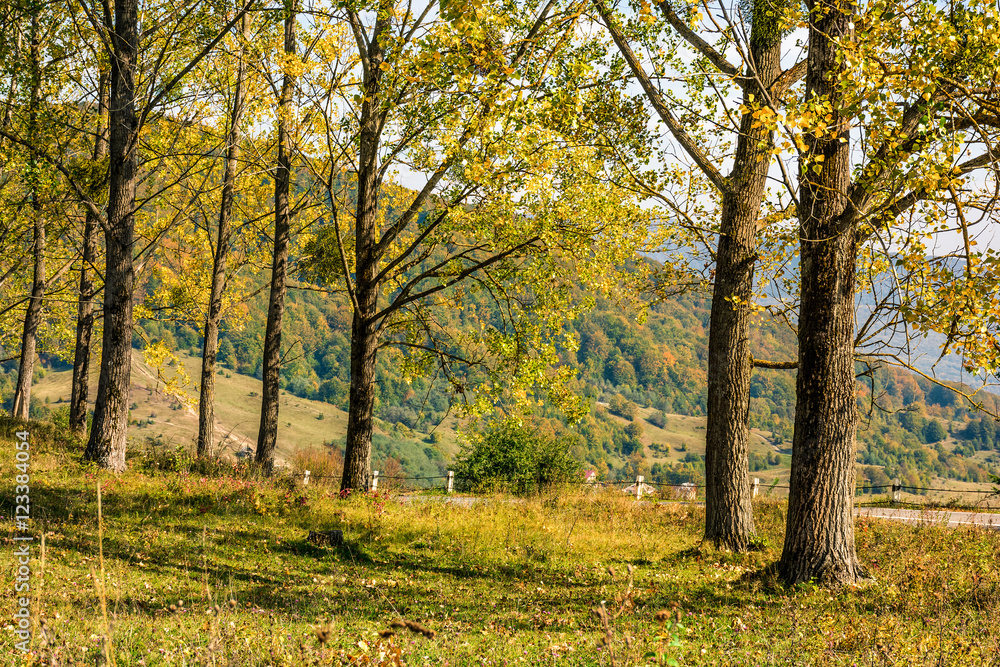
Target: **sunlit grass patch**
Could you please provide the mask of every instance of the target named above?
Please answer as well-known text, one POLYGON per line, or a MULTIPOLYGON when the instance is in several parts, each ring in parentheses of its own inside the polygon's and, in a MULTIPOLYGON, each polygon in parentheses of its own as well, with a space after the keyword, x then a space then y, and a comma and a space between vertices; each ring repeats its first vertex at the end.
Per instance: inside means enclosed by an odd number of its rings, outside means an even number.
MULTIPOLYGON (((616 491, 592 494, 575 487, 520 501, 498 495, 467 506, 441 494, 405 504, 392 494, 354 493, 343 499, 334 485, 302 485, 300 477, 259 480, 239 469, 219 467, 195 474, 139 466, 116 478, 81 465, 73 442, 46 440, 33 449, 32 514, 47 531, 44 573, 37 544, 33 552, 33 605, 36 655, 26 658, 14 652, 12 633, 4 631, 0 651, 18 664, 102 664, 106 653, 117 665, 146 664, 308 665, 312 664, 611 665, 697 664, 716 665, 816 664, 821 665, 993 664, 1000 653, 1000 535, 991 532, 858 520, 858 551, 875 581, 855 589, 783 588, 768 568, 779 558, 786 505, 778 500, 756 504, 757 550, 743 555, 702 546, 703 509, 688 503, 640 503, 616 491), (344 545, 322 547, 307 542, 308 530, 343 530, 344 545), (96 484, 102 483, 103 542, 98 538, 96 484), (413 631, 404 620, 429 632, 413 631)), ((0 594, 6 609, 15 606, 9 577, 0 594)), ((8 509, 12 481, 5 477, 0 485, 8 509)))

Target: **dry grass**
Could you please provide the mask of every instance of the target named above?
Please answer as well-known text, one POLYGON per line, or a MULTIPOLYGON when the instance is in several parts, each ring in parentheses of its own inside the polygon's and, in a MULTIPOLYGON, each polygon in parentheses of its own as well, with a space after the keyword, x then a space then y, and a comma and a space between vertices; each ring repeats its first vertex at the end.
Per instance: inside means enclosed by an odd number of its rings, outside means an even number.
MULTIPOLYGON (((391 494, 354 494, 343 500, 335 489, 314 483, 304 489, 294 478, 262 482, 222 468, 203 476, 134 467, 121 477, 107 477, 79 464, 70 444, 38 444, 32 454, 34 514, 47 534, 45 581, 37 601, 35 656, 15 655, 9 631, 0 640, 4 664, 231 665, 651 665, 664 664, 719 665, 994 665, 1000 653, 1000 533, 858 521, 858 549, 876 581, 857 589, 782 588, 769 572, 783 540, 784 504, 772 500, 755 505, 761 549, 740 555, 699 547, 703 510, 686 504, 639 504, 617 493, 589 495, 569 490, 517 503, 499 495, 467 507, 440 496, 405 503, 391 494), (323 548, 305 541, 309 530, 343 530, 344 546, 323 548), (98 523, 97 483, 102 485, 102 521, 98 523)), ((0 605, 13 607, 10 580, 0 593, 0 605)), ((4 498, 12 498, 8 478, 0 482, 4 498)))

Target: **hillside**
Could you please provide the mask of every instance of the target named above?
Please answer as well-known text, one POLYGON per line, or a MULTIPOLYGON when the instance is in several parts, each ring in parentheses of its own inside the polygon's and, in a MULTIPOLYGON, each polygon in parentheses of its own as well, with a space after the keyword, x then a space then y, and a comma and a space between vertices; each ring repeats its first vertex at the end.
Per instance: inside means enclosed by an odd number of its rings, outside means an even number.
MULTIPOLYGON (((564 416, 548 405, 537 408, 535 422, 539 428, 575 437, 574 455, 605 478, 629 479, 639 474, 668 483, 703 480, 706 344, 710 302, 698 294, 685 294, 651 305, 643 321, 610 301, 598 298, 593 308, 564 326, 580 345, 559 349, 561 362, 577 371, 573 389, 587 400, 592 410, 579 424, 567 424, 564 416)), ((996 424, 953 393, 905 370, 881 367, 859 376, 859 403, 863 419, 859 433, 859 482, 878 485, 898 476, 909 486, 967 488, 988 480, 988 474, 1000 468, 1000 436, 996 424)), ((282 371, 283 397, 279 422, 279 457, 290 463, 301 450, 342 443, 346 425, 350 312, 343 298, 321 292, 293 290, 287 300, 285 348, 294 351, 282 371)), ((460 448, 451 384, 421 377, 407 384, 399 375, 400 354, 387 349, 379 358, 375 465, 416 475, 441 474, 460 448)), ((257 441, 260 350, 266 306, 263 294, 245 303, 247 325, 222 332, 217 414, 228 451, 234 451, 257 441)), ((751 471, 767 482, 787 480, 794 413, 794 370, 757 370, 751 383, 751 471)), ((190 445, 196 434, 195 411, 157 389, 156 372, 137 355, 133 376, 132 440, 171 445, 190 445)), ((143 320, 136 345, 160 341, 177 351, 189 377, 197 378, 201 341, 192 321, 143 320)), ((48 368, 40 372, 33 400, 34 416, 60 415, 69 392, 69 369, 49 359, 48 368)), ((765 320, 754 330, 751 347, 756 358, 782 360, 795 358, 795 336, 783 325, 765 320)), ((980 392, 977 398, 996 411, 998 397, 980 392)), ((8 362, 0 384, 12 384, 14 370, 8 362)), ((480 313, 489 320, 488 303, 482 303, 480 313)), ((197 398, 196 386, 186 388, 189 398, 197 398)))
MULTIPOLYGON (((138 353, 133 359, 130 420, 132 449, 189 447, 196 439, 198 424, 195 402, 198 388, 191 386, 183 400, 164 391, 162 382, 157 382, 157 369, 150 367, 138 353)), ((338 441, 346 433, 347 413, 328 403, 303 398, 282 391, 276 456, 278 465, 294 466, 301 455, 309 456, 311 450, 326 451, 325 443, 338 441)), ((217 397, 216 412, 218 438, 226 438, 218 446, 220 453, 229 457, 245 447, 255 447, 259 420, 259 379, 224 370, 216 380, 217 397)), ((415 473, 438 473, 458 449, 453 420, 449 419, 432 436, 411 431, 404 426, 383 423, 376 432, 375 439, 379 455, 375 462, 384 465, 386 457, 402 458, 415 473)), ((38 403, 36 413, 45 414, 57 424, 68 420, 70 370, 57 365, 40 374, 33 391, 38 403)), ((197 377, 201 360, 183 352, 179 357, 190 377, 197 377)), ((98 370, 94 368, 91 379, 92 386, 96 386, 98 370)))

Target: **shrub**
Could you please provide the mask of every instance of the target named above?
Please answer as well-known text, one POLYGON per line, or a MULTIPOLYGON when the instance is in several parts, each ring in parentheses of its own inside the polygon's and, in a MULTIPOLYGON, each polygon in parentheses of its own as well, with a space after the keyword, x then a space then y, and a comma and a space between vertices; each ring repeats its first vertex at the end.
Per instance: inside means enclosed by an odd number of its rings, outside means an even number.
POLYGON ((931 444, 939 442, 943 440, 948 436, 947 432, 941 423, 936 419, 931 419, 926 424, 924 428, 924 439, 926 443, 931 444))
POLYGON ((663 411, 655 411, 647 417, 647 421, 654 426, 661 429, 665 428, 668 423, 666 415, 663 411))
POLYGON ((618 394, 610 398, 608 408, 610 412, 631 421, 635 419, 638 409, 637 405, 618 394))
POLYGON ((456 461, 455 471, 462 487, 478 492, 505 489, 519 495, 527 495, 539 492, 557 483, 569 481, 579 474, 580 463, 570 455, 569 451, 572 441, 567 438, 559 438, 541 433, 512 419, 508 419, 475 436, 471 443, 464 445, 456 461))

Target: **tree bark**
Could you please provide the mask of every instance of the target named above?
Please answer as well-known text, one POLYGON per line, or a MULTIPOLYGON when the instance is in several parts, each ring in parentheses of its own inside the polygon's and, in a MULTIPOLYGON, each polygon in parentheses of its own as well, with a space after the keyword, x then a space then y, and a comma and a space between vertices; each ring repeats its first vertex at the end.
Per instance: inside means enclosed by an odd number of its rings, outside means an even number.
MULTIPOLYGON (((32 167, 30 179, 30 207, 33 225, 33 245, 34 261, 31 296, 27 306, 23 323, 21 352, 18 379, 13 401, 12 416, 25 420, 29 418, 31 393, 38 331, 42 319, 43 299, 46 287, 46 269, 45 258, 46 230, 40 204, 36 169, 32 167)), ((38 111, 41 87, 40 42, 37 8, 31 18, 29 56, 31 75, 29 106, 28 131, 33 140, 38 140, 38 111)), ((31 156, 29 164, 36 168, 36 159, 31 156)))
MULTIPOLYGON (((705 539, 720 547, 742 552, 748 548, 755 530, 752 512, 748 460, 749 428, 749 388, 753 367, 749 344, 757 229, 773 144, 773 133, 765 127, 753 127, 754 119, 751 114, 743 114, 733 169, 727 180, 730 187, 723 195, 708 345, 708 392, 706 442, 706 510, 705 539)), ((743 103, 748 107, 768 99, 768 89, 780 75, 781 44, 779 35, 768 29, 778 17, 765 18, 765 2, 756 2, 750 46, 751 58, 746 70, 743 103)))
POLYGON ((227 136, 227 151, 215 250, 213 260, 213 269, 208 308, 205 322, 199 407, 199 429, 197 447, 198 458, 212 457, 214 444, 214 410, 216 367, 219 329, 222 317, 222 302, 226 284, 227 261, 231 237, 231 217, 240 149, 241 125, 244 103, 243 81, 246 67, 244 62, 245 44, 249 25, 248 16, 243 14, 241 37, 229 130, 227 136))
MULTIPOLYGON (((263 354, 263 380, 260 424, 255 461, 267 473, 272 472, 276 445, 280 390, 279 379, 281 338, 284 301, 287 290, 286 282, 290 231, 290 217, 289 196, 291 172, 290 151, 291 138, 288 127, 287 116, 291 108, 295 79, 293 74, 286 71, 283 78, 278 111, 278 153, 275 177, 275 222, 271 285, 263 354)), ((287 56, 293 56, 296 50, 295 25, 297 6, 295 0, 287 2, 287 12, 284 24, 284 51, 287 56)))
POLYGON ((379 228, 377 218, 380 184, 378 158, 381 125, 379 100, 384 52, 380 37, 388 24, 381 10, 367 52, 369 61, 366 71, 359 137, 358 180, 355 239, 356 278, 351 347, 351 382, 349 392, 349 412, 341 489, 368 489, 371 472, 371 458, 375 388, 374 376, 378 339, 374 318, 378 308, 379 286, 377 282, 379 228))
MULTIPOLYGON (((92 267, 97 253, 97 235, 98 219, 88 208, 86 214, 83 241, 75 348, 71 392, 69 423, 71 431, 81 439, 86 436, 89 386, 89 371, 94 321, 93 301, 95 297, 92 267)), ((108 154, 108 137, 104 119, 108 109, 107 73, 103 71, 99 75, 98 106, 98 123, 93 156, 95 163, 100 163, 108 154)))
POLYGON ((813 580, 823 584, 850 584, 865 576, 856 556, 853 519, 857 413, 854 361, 855 270, 859 236, 846 195, 851 176, 849 120, 838 112, 842 95, 838 83, 846 67, 837 59, 837 41, 854 40, 852 6, 825 0, 810 0, 809 66, 806 77, 806 100, 830 104, 832 121, 821 136, 806 134, 807 149, 799 158, 800 197, 801 299, 798 336, 799 354, 796 413, 786 535, 779 567, 782 578, 791 584, 813 580))
POLYGON ((104 291, 104 327, 101 369, 92 428, 84 458, 114 472, 124 471, 130 385, 134 275, 133 259, 135 194, 136 190, 138 121, 135 110, 135 74, 138 52, 138 0, 115 0, 115 26, 108 29, 114 53, 111 62, 109 169, 109 197, 107 213, 105 286, 104 291))

